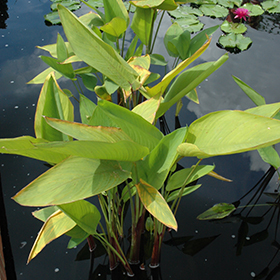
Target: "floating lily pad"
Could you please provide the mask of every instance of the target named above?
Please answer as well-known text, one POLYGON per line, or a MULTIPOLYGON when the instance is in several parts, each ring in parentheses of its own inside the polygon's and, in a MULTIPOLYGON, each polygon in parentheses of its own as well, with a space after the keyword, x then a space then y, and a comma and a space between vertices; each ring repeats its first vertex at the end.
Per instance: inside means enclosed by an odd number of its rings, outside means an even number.
POLYGON ((235 7, 234 6, 234 2, 230 0, 218 0, 218 4, 219 4, 224 7, 231 8, 235 7))
POLYGON ((198 5, 209 4, 217 4, 217 0, 198 0, 194 3, 198 5))
POLYGON ((92 6, 97 8, 100 7, 104 7, 103 0, 90 0, 86 1, 88 4, 92 6))
POLYGON ((276 0, 273 1, 269 0, 270 1, 266 1, 261 4, 264 10, 269 12, 270 13, 280 13, 280 2, 276 0))
POLYGON ((246 9, 250 12, 249 16, 258 16, 263 14, 264 12, 264 11, 261 7, 260 5, 254 5, 251 3, 247 3, 241 7, 246 9))
POLYGON ((197 32, 201 30, 203 28, 204 24, 199 21, 195 16, 189 15, 188 17, 180 18, 173 21, 176 22, 185 30, 188 30, 190 32, 197 32))
POLYGON ((178 8, 176 10, 170 11, 169 12, 170 15, 175 18, 181 18, 185 17, 189 15, 203 16, 203 14, 199 9, 190 7, 191 6, 178 6, 178 8))
POLYGON ((55 12, 51 12, 45 15, 44 16, 45 21, 50 23, 54 25, 59 24, 61 23, 58 12, 57 11, 55 12))
POLYGON ((201 5, 199 9, 203 12, 203 14, 207 16, 214 17, 218 18, 225 17, 228 15, 228 9, 219 5, 215 5, 205 4, 203 5, 201 5))
POLYGON ((221 30, 225 32, 226 33, 231 33, 240 34, 244 33, 247 29, 247 28, 244 24, 240 23, 238 23, 228 22, 227 20, 223 22, 221 26, 221 30))
POLYGON ((231 33, 227 35, 222 35, 219 39, 219 43, 225 48, 236 48, 242 51, 248 49, 248 47, 252 44, 252 40, 248 37, 243 36, 242 34, 237 34, 231 33))
POLYGON ((74 11, 80 8, 81 7, 80 2, 81 1, 71 1, 67 0, 69 1, 58 1, 52 4, 51 7, 52 11, 57 11, 57 5, 58 3, 62 5, 68 9, 72 11, 74 11))

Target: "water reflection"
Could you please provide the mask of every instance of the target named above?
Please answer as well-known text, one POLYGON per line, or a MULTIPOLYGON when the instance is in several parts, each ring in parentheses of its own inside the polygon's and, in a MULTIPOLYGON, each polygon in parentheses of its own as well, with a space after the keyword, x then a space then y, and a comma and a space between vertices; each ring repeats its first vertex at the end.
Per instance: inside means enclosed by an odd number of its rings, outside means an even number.
POLYGON ((6 22, 6 21, 9 17, 9 15, 7 11, 8 11, 7 0, 0 0, 0 29, 5 29, 7 27, 6 22))

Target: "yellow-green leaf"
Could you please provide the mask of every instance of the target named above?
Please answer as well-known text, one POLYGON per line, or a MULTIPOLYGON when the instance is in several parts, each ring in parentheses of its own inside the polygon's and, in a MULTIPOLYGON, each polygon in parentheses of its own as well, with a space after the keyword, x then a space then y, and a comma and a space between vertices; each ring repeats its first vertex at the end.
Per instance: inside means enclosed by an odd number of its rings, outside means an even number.
POLYGON ((140 178, 140 183, 136 185, 137 190, 140 198, 144 206, 155 218, 168 227, 173 229, 177 231, 177 223, 175 218, 171 210, 166 202, 160 193, 153 187, 141 179, 140 178))
POLYGON ((43 248, 49 243, 55 239, 59 237, 71 229, 77 224, 60 210, 58 210, 49 217, 44 224, 39 232, 29 255, 27 263, 35 257, 39 253, 40 253, 43 248))

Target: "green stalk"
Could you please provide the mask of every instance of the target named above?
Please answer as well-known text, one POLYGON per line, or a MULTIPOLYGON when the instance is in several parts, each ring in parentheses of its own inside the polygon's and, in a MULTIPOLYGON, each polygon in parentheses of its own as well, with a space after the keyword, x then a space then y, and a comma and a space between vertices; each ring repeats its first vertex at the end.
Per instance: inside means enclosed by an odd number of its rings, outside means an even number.
POLYGON ((159 30, 160 26, 164 16, 165 11, 163 11, 157 27, 157 29, 155 33, 154 39, 151 47, 150 53, 154 52, 153 51, 153 50, 155 43, 159 30))
POLYGON ((185 182, 187 182, 187 181, 193 173, 195 169, 199 164, 202 160, 201 158, 192 169, 191 171, 185 180, 185 181, 182 188, 181 189, 179 193, 177 198, 173 201, 173 203, 171 207, 171 210, 173 210, 175 206, 175 204, 177 204, 175 209, 173 213, 174 213, 174 217, 176 215, 181 199, 185 186, 185 182))
POLYGON ((151 53, 150 49, 151 51, 151 44, 153 32, 154 25, 155 19, 156 11, 157 10, 153 9, 152 26, 151 24, 150 36, 148 44, 146 47, 146 54, 150 54, 151 53))

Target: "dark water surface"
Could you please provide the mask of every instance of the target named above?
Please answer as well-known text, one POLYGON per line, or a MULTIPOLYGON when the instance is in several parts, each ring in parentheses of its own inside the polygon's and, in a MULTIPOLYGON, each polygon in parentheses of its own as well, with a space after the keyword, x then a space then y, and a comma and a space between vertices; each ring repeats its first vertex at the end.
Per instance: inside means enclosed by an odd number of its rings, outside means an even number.
MULTIPOLYGON (((173 237, 193 236, 192 240, 201 239, 205 242, 207 237, 219 236, 202 250, 191 256, 192 249, 188 249, 187 245, 173 246, 163 245, 161 264, 162 279, 181 279, 196 280, 209 279, 221 280, 252 279, 269 265, 269 272, 274 270, 280 261, 280 254, 271 261, 278 250, 271 245, 275 238, 277 211, 273 221, 269 225, 272 210, 259 225, 248 224, 247 245, 249 244, 250 236, 267 228, 269 235, 264 241, 243 247, 241 254, 236 257, 238 234, 242 219, 235 217, 234 222, 224 223, 205 222, 196 220, 196 216, 218 202, 235 202, 255 184, 269 167, 261 161, 257 153, 252 153, 208 159, 205 163, 215 163, 217 172, 228 178, 233 179, 232 183, 221 182, 211 178, 200 180, 203 185, 199 190, 184 198, 177 216, 179 227, 178 233, 173 233, 173 237)), ((0 138, 6 138, 33 134, 33 121, 36 104, 41 86, 25 84, 46 67, 38 57, 42 52, 34 47, 56 42, 57 32, 63 34, 61 26, 46 27, 42 16, 50 11, 50 2, 45 0, 19 0, 7 2, 9 17, 6 21, 7 29, 0 29, 0 82, 1 86, 0 97, 0 138)), ((247 34, 253 41, 253 45, 248 51, 235 55, 231 55, 228 61, 215 73, 202 83, 198 90, 200 106, 185 100, 183 109, 180 114, 181 125, 188 124, 196 118, 212 111, 226 109, 246 109, 254 105, 242 92, 234 82, 230 75, 238 76, 265 97, 267 103, 280 101, 279 87, 280 83, 279 74, 280 59, 279 52, 280 38, 277 17, 266 17, 261 31, 248 28, 247 34)), ((16 270, 17 278, 22 280, 77 279, 87 279, 89 266, 89 261, 74 262, 76 255, 82 246, 71 250, 67 249, 68 237, 62 237, 49 244, 28 266, 25 262, 42 223, 30 215, 34 208, 22 207, 9 198, 48 168, 42 163, 34 160, 12 155, 0 155, 0 167, 9 229, 16 270)), ((225 52, 215 46, 220 30, 215 35, 209 48, 202 56, 199 62, 216 60, 225 52)), ((158 53, 166 54, 162 41, 165 31, 170 24, 167 17, 163 24, 156 48, 158 53)), ((265 207, 257 207, 249 216, 261 216, 269 208, 265 207)), ((269 190, 277 189, 277 178, 274 177, 269 186, 269 190)), ((211 26, 222 22, 205 18, 204 22, 211 26)), ((167 115, 171 129, 174 125, 172 112, 167 115)), ((193 159, 182 162, 187 167, 194 163, 193 159)), ((83 8, 76 14, 83 14, 87 9, 83 8)), ((275 276, 267 279, 280 279, 280 275, 275 276)), ((263 197, 261 202, 268 201, 269 197, 263 197)), ((105 259, 100 258, 100 263, 105 259)), ((65 86, 62 81, 61 86, 65 86)))

